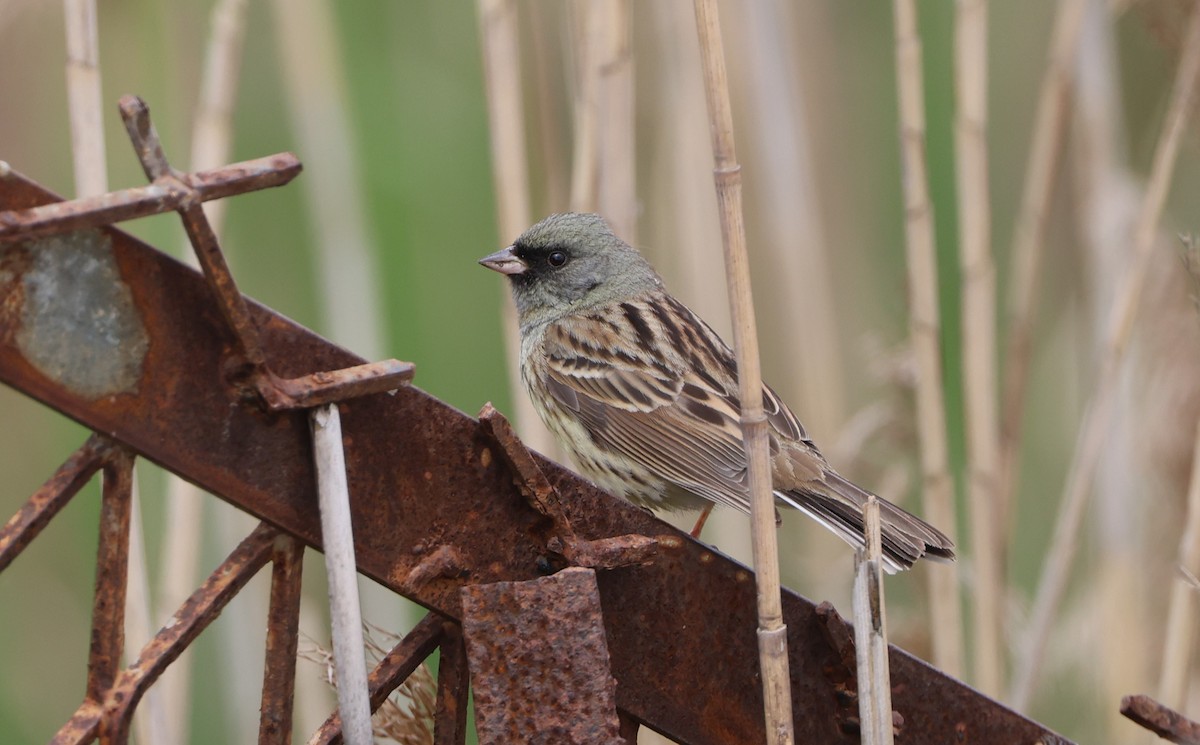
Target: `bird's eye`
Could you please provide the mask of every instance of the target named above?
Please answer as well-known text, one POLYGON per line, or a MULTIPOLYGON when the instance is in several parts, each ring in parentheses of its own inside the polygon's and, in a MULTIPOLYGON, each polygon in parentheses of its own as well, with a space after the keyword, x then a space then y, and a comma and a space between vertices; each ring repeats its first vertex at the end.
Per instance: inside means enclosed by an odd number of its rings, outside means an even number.
POLYGON ((553 251, 548 255, 547 260, 548 264, 553 267, 561 267, 567 262, 568 258, 567 254, 562 251, 553 251))

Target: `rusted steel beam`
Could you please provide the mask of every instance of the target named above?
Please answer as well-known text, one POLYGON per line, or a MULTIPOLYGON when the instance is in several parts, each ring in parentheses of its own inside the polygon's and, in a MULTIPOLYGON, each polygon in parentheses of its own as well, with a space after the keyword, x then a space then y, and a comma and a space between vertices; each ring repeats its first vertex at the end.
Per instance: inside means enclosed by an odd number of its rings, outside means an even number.
POLYGON ((485 745, 522 742, 562 745, 623 745, 616 705, 616 681, 612 676, 595 570, 572 568, 535 580, 470 586, 463 589, 463 632, 470 664, 478 738, 485 745))
POLYGON ((54 517, 103 465, 114 447, 108 440, 94 433, 27 501, 0 530, 0 571, 4 570, 37 536, 54 517))
POLYGON ((433 745, 464 745, 466 739, 469 680, 466 650, 460 625, 448 621, 444 626, 444 635, 440 647, 433 745))
MULTIPOLYGON (((371 712, 375 712, 397 687, 401 685, 438 646, 443 638, 447 621, 437 613, 429 613, 384 656, 368 676, 368 683, 371 712)), ((338 745, 342 743, 341 723, 339 711, 335 710, 309 740, 309 745, 338 745)))
POLYGON ((1125 696, 1122 700, 1120 711, 1123 715, 1167 741, 1181 745, 1200 745, 1200 724, 1165 706, 1148 696, 1138 695, 1125 696))
POLYGON ((289 745, 292 740, 292 720, 299 624, 304 546, 289 534, 279 533, 275 538, 272 553, 272 579, 268 614, 266 648, 260 714, 259 745, 289 745))
MULTIPOLYGON (((116 230, 90 237, 55 236, 60 249, 36 252, 20 243, 0 246, 0 371, 0 380, 114 439, 318 549, 320 532, 306 418, 299 412, 270 412, 244 401, 222 370, 229 361, 229 337, 210 291, 197 273, 116 230), (123 343, 95 358, 120 362, 102 375, 76 355, 96 346, 86 324, 54 325, 81 303, 126 320, 123 343), (37 293, 45 278, 69 280, 90 291, 55 304, 37 293), (55 349, 44 350, 29 329, 56 329, 55 349), (67 265, 80 250, 88 254, 87 265, 67 265)), ((514 484, 512 473, 476 420, 409 386, 392 396, 371 395, 341 405, 359 571, 451 619, 462 619, 460 589, 468 585, 532 579, 548 568, 547 543, 555 535, 551 522, 532 509, 514 484), (442 557, 437 571, 413 572, 434 555, 442 557)), ((619 707, 637 721, 689 745, 762 742, 761 690, 757 680, 753 579, 749 570, 540 457, 536 461, 559 496, 563 511, 578 537, 591 541, 627 535, 669 536, 651 563, 599 572, 598 580, 619 707)), ((904 717, 909 742, 1060 743, 1065 740, 894 648, 891 657, 894 708, 904 717)), ((823 669, 841 663, 809 601, 786 591, 784 601, 798 743, 855 743, 837 722, 840 706, 823 669)), ((250 315, 275 372, 291 377, 360 365, 364 361, 263 307, 250 303, 250 315)), ((13 172, 0 176, 0 209, 33 207, 57 198, 13 172)))

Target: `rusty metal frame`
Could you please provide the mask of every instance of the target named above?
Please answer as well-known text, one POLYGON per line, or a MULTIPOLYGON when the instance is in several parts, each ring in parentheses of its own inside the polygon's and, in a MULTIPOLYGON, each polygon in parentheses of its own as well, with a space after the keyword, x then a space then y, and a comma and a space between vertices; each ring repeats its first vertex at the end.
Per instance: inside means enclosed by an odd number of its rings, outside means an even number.
MULTIPOLYGON (((321 541, 306 415, 292 407, 361 393, 341 405, 359 571, 434 611, 372 672, 373 703, 439 644, 449 664, 439 684, 439 742, 459 742, 465 687, 455 624, 463 618, 462 590, 487 583, 529 581, 574 563, 594 565, 624 738, 641 723, 688 745, 759 743, 764 739, 755 650, 753 580, 750 570, 519 446, 491 414, 482 423, 403 383, 412 367, 395 361, 364 369, 364 361, 239 294, 199 209, 200 200, 283 184, 299 171, 295 158, 284 154, 195 175, 170 170, 141 102, 123 98, 122 111, 152 186, 68 203, 0 163, 0 229, 0 380, 107 437, 89 441, 0 532, 0 569, 32 539, 88 474, 102 468, 115 485, 131 453, 150 459, 265 521, 231 557, 241 576, 273 560, 274 572, 261 742, 287 740, 300 545, 320 549, 321 541), (21 328, 70 306, 33 306, 26 291, 46 267, 31 260, 41 246, 31 237, 87 228, 72 237, 109 263, 147 343, 131 351, 135 379, 100 396, 30 354, 21 328), (107 225, 124 215, 179 210, 202 258, 203 276, 107 225), (547 509, 531 507, 531 492, 547 509)), ((244 581, 213 575, 128 670, 116 671, 118 603, 97 602, 87 696, 63 742, 86 742, 88 733, 119 743, 136 699, 244 581), (110 703, 115 691, 126 697, 119 706, 110 703)), ((893 704, 908 742, 1065 743, 1064 739, 893 647, 891 654, 893 704)), ((845 622, 791 592, 784 593, 797 742, 855 743, 847 701, 855 691, 845 675, 845 622)), ((122 502, 116 485, 106 489, 100 582, 123 584, 123 560, 102 553, 120 546, 122 502)), ((547 628, 545 642, 570 644, 570 629, 547 628)), ((313 742, 336 742, 334 727, 313 742)), ((35 257, 53 263, 59 254, 35 257)))

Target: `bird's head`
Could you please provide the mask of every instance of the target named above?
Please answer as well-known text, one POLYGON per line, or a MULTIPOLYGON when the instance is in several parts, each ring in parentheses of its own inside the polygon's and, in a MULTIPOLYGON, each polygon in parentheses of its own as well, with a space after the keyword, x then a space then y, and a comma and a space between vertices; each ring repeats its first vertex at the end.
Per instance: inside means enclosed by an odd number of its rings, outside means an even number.
POLYGON ((661 287, 661 279, 636 250, 616 236, 600 215, 581 213, 553 214, 527 230, 508 247, 478 261, 483 266, 508 276, 522 325, 549 322, 571 314, 639 295, 661 287))

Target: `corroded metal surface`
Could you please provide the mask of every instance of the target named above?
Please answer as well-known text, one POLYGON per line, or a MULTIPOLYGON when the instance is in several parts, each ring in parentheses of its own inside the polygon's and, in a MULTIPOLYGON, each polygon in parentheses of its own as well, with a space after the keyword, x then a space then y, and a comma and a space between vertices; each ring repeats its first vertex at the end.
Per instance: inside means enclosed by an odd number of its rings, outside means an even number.
POLYGON ((439 660, 435 714, 434 745, 464 745, 466 739, 469 680, 467 658, 461 627, 451 622, 446 622, 439 660))
POLYGON ((6 568, 102 466, 113 451, 113 445, 100 435, 92 435, 38 490, 0 530, 0 572, 6 568))
MULTIPOLYGON (((235 346, 211 291, 197 273, 118 231, 105 231, 112 238, 112 260, 145 328, 148 344, 135 387, 95 399, 66 380, 46 375, 28 360, 14 340, 20 329, 20 299, 6 297, 0 305, 0 380, 111 437, 245 510, 319 548, 320 531, 307 425, 302 412, 270 411, 246 399, 228 373, 235 346)), ((359 571, 454 620, 463 617, 459 592, 464 586, 536 578, 547 566, 547 544, 555 534, 551 522, 530 507, 478 422, 413 387, 348 401, 341 406, 359 571), (433 555, 441 556, 438 571, 413 572, 433 555)), ((750 571, 633 507, 595 489, 563 469, 539 458, 537 463, 560 496, 563 511, 579 538, 590 541, 630 535, 658 537, 658 553, 651 563, 599 572, 598 581, 619 707, 633 719, 691 745, 758 743, 763 740, 760 686, 757 679, 753 579, 750 571)), ((898 650, 892 650, 893 707, 904 717, 904 737, 908 742, 1059 743, 1064 740, 898 650)), ((785 591, 784 598, 798 743, 856 743, 838 722, 841 703, 824 670, 842 664, 808 601, 785 591)), ((288 378, 351 367, 364 361, 251 301, 248 313, 275 372, 288 378)), ((31 208, 56 198, 13 172, 0 169, 0 210, 31 208)), ((1 262, 20 243, 0 245, 1 262)))
POLYGON ((292 720, 299 627, 304 546, 290 535, 281 533, 276 535, 272 552, 272 577, 267 624, 267 634, 259 729, 259 745, 289 745, 292 741, 292 720))
POLYGON ((1181 745, 1200 745, 1200 724, 1165 706, 1146 695, 1130 695, 1123 698, 1121 706, 1121 714, 1166 740, 1181 745))
POLYGON ((478 736, 483 745, 530 743, 540 745, 620 745, 626 741, 621 736, 615 701, 616 683, 609 671, 609 657, 595 572, 591 569, 573 568, 537 580, 470 586, 463 589, 463 632, 471 667, 478 736))

